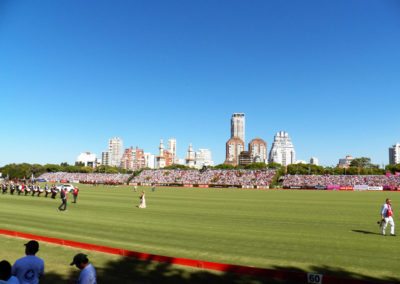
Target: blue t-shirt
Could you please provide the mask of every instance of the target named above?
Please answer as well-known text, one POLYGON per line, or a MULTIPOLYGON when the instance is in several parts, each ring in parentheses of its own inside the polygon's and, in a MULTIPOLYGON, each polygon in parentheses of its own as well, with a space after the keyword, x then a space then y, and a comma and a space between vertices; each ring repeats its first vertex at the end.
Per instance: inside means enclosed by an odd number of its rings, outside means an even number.
POLYGON ((19 259, 15 262, 12 268, 12 275, 17 277, 21 284, 39 284, 39 279, 44 273, 44 261, 40 258, 34 255, 28 255, 19 259))
POLYGON ((92 264, 88 264, 81 272, 78 279, 77 284, 97 284, 96 275, 96 271, 93 265, 92 264))

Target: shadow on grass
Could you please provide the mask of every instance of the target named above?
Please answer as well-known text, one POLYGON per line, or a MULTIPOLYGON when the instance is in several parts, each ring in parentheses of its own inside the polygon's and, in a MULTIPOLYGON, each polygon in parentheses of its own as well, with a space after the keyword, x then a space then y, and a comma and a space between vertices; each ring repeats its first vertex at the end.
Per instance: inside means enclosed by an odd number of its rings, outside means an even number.
MULTIPOLYGON (((210 271, 184 267, 175 265, 171 263, 163 263, 148 261, 140 261, 133 258, 123 257, 115 261, 110 261, 103 267, 97 268, 98 280, 98 284, 112 284, 116 283, 133 284, 151 284, 155 283, 180 284, 186 283, 195 284, 254 284, 269 283, 273 284, 286 283, 307 283, 306 275, 308 271, 293 267, 277 266, 273 267, 276 271, 272 277, 258 276, 247 276, 236 274, 235 269, 227 269, 227 271, 219 273, 210 271)), ((382 279, 367 276, 347 271, 340 268, 325 266, 315 266, 310 269, 316 273, 323 274, 324 279, 323 283, 350 283, 354 284, 369 283, 400 283, 400 279, 387 277, 382 279), (334 278, 329 279, 332 275, 334 278)), ((69 281, 57 274, 47 274, 40 284, 55 283, 75 283, 80 271, 76 269, 68 277, 69 281)), ((95 259, 92 263, 96 266, 95 259)))
POLYGON ((382 234, 374 232, 362 230, 352 230, 353 232, 358 233, 367 234, 376 235, 380 235, 382 234))

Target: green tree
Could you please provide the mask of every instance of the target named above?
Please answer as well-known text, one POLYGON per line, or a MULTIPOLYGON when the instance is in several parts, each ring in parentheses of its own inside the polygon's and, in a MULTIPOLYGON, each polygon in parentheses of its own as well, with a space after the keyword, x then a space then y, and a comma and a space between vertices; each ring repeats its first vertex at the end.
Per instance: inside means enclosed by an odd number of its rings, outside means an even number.
POLYGON ((218 165, 217 165, 213 168, 215 169, 230 170, 236 169, 238 168, 232 165, 226 164, 220 164, 218 165))
POLYGON ((263 170, 268 168, 268 165, 264 163, 260 163, 262 162, 258 163, 252 163, 248 165, 245 166, 244 169, 255 170, 263 170))

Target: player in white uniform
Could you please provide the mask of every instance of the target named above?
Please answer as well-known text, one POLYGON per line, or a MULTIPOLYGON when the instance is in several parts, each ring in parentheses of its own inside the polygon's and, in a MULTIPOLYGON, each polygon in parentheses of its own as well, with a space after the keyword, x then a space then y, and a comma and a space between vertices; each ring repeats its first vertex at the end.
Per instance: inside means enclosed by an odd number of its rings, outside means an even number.
POLYGON ((390 234, 391 236, 395 236, 395 226, 393 218, 393 211, 391 205, 391 200, 388 198, 387 198, 384 205, 382 206, 381 213, 381 223, 382 235, 386 236, 386 229, 388 224, 390 224, 391 228, 390 229, 390 234))

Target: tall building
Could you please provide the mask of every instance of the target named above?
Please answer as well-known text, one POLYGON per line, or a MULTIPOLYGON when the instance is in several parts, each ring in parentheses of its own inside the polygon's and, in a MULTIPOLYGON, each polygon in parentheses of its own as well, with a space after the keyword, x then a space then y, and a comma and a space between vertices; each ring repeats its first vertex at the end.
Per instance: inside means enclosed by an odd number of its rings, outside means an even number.
POLYGON ((237 137, 236 137, 229 139, 226 143, 226 159, 224 163, 236 166, 239 164, 239 156, 241 152, 245 150, 244 144, 243 140, 237 137))
POLYGON ((110 165, 110 159, 109 155, 110 156, 108 151, 104 151, 106 152, 102 152, 102 154, 101 165, 108 166, 110 165))
POLYGON ((136 147, 133 152, 134 154, 134 159, 133 170, 138 170, 146 167, 145 159, 144 154, 144 150, 137 147, 136 147))
POLYGON ((159 168, 164 168, 164 167, 173 165, 174 163, 174 159, 172 154, 168 149, 167 151, 164 147, 163 139, 160 140, 159 150, 159 154, 160 155, 156 156, 156 168, 161 169, 159 168))
POLYGON ((159 150, 159 154, 160 155, 156 156, 156 168, 161 169, 159 168, 164 168, 166 165, 166 163, 164 155, 164 148, 163 139, 160 140, 159 150))
POLYGON ((250 152, 251 163, 266 163, 267 161, 267 143, 263 140, 259 138, 255 138, 248 144, 249 154, 250 152))
POLYGON ((245 144, 245 117, 244 113, 235 113, 232 115, 231 122, 231 138, 239 137, 245 144))
POLYGON ((231 118, 231 135, 230 139, 226 143, 226 151, 225 164, 229 164, 235 166, 239 164, 239 156, 241 152, 245 150, 244 144, 245 138, 245 117, 244 113, 234 113, 231 118))
POLYGON ((130 148, 125 149, 125 150, 121 159, 121 167, 128 170, 138 170, 144 168, 145 168, 146 165, 144 156, 144 152, 142 149, 130 147, 130 148))
POLYGON ((169 151, 171 154, 173 161, 172 163, 175 164, 177 159, 176 152, 177 143, 175 138, 170 138, 168 141, 168 147, 169 151))
POLYGON ((109 154, 109 165, 111 166, 115 166, 119 167, 121 163, 121 159, 123 154, 123 144, 122 139, 118 137, 114 137, 109 140, 108 150, 109 154))
POLYGON ((286 166, 290 164, 294 164, 296 162, 294 146, 287 132, 281 131, 275 135, 273 144, 272 145, 269 156, 269 162, 273 162, 278 163, 284 166, 286 166))
POLYGON ((400 143, 398 143, 389 148, 389 164, 393 165, 398 164, 400 164, 400 143))
POLYGON ((188 150, 186 156, 185 162, 186 166, 191 167, 195 167, 196 157, 196 155, 193 149, 192 144, 189 144, 188 150))

